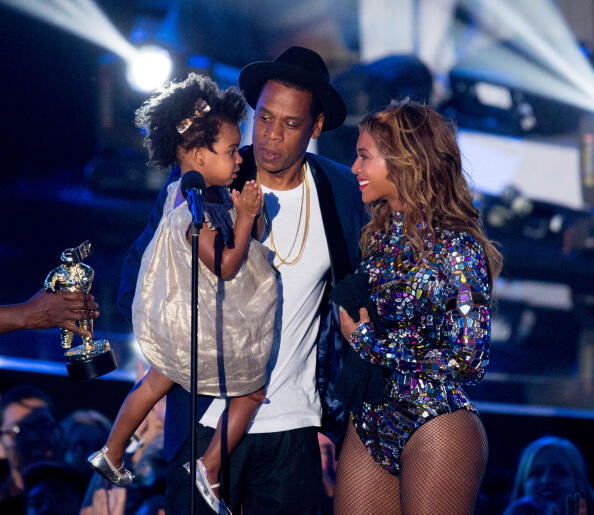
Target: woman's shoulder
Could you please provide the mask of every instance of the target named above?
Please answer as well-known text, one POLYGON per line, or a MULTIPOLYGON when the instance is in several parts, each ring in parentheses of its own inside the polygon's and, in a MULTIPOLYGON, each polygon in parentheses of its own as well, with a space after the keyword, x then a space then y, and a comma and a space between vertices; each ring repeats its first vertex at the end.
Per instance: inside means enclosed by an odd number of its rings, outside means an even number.
POLYGON ((450 229, 442 228, 436 231, 436 245, 444 272, 448 275, 452 274, 456 276, 463 274, 467 280, 474 284, 477 289, 482 291, 487 288, 488 282, 488 269, 486 255, 480 242, 470 232, 452 230, 450 229))
POLYGON ((445 228, 437 228, 435 231, 435 245, 441 247, 443 255, 462 254, 472 257, 484 255, 484 251, 480 242, 469 232, 461 231, 445 228))

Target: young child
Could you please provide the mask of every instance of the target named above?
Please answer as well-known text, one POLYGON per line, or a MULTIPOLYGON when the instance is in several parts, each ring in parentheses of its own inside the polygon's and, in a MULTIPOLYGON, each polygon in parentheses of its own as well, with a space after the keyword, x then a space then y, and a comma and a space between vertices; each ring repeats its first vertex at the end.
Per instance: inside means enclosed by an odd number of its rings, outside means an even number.
MULTIPOLYGON (((215 83, 207 77, 190 74, 185 81, 171 83, 151 97, 136 113, 136 123, 146 131, 145 145, 154 164, 162 166, 179 165, 182 174, 194 169, 203 175, 206 184, 205 219, 209 228, 204 227, 199 236, 198 394, 230 397, 226 434, 222 435, 220 420, 210 445, 197 463, 196 480, 199 491, 214 511, 227 510, 217 491, 223 436, 229 454, 242 437, 264 397, 266 366, 272 345, 277 288, 276 274, 269 263, 269 251, 250 235, 263 203, 261 187, 253 181, 247 182, 241 193, 234 191, 230 194, 227 187, 236 176, 242 159, 238 152, 241 137, 238 125, 245 115, 245 100, 235 87, 220 92, 215 83)), ((145 356, 151 365, 147 373, 128 395, 120 410, 105 446, 87 459, 92 467, 116 485, 125 486, 132 482, 133 476, 123 465, 124 449, 135 430, 154 405, 176 382, 190 392, 191 286, 191 251, 189 231, 191 215, 180 191, 180 180, 169 185, 161 220, 153 238, 143 254, 132 310, 134 332, 145 356)))

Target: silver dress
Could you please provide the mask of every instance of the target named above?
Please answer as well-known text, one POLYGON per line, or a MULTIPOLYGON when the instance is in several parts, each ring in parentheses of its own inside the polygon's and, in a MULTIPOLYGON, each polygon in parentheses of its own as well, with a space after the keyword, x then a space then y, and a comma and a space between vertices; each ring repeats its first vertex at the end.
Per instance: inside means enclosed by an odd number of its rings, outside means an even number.
MULTIPOLYGON (((266 378, 266 366, 270 353, 273 339, 275 308, 277 300, 277 274, 270 265, 270 251, 253 238, 249 245, 248 255, 233 278, 225 281, 213 274, 203 263, 199 262, 198 364, 197 379, 197 393, 215 396, 240 396, 256 391, 264 385, 266 378)), ((154 236, 143 254, 132 309, 133 332, 149 364, 190 392, 191 292, 191 247, 185 235, 192 220, 185 202, 174 208, 179 185, 178 181, 169 185, 162 217, 154 236)), ((231 208, 230 212, 233 222, 237 213, 231 208)), ((209 224, 210 231, 215 229, 209 224)))

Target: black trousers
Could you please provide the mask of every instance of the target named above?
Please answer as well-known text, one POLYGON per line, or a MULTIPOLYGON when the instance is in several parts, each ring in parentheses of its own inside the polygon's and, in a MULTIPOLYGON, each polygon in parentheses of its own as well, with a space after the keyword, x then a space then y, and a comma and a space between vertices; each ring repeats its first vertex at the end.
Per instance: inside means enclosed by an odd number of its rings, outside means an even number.
MULTIPOLYGON (((321 460, 316 428, 308 427, 288 431, 244 435, 222 470, 221 479, 222 496, 233 513, 247 515, 268 515, 277 514, 314 515, 318 514, 319 494, 322 490, 321 460)), ((168 472, 166 498, 166 514, 171 515, 189 514, 190 477, 181 466, 190 460, 190 437, 169 465, 168 472)), ((198 429, 198 456, 204 453, 215 430, 199 424, 198 429)), ((197 491, 198 514, 211 514, 213 513, 197 491)))

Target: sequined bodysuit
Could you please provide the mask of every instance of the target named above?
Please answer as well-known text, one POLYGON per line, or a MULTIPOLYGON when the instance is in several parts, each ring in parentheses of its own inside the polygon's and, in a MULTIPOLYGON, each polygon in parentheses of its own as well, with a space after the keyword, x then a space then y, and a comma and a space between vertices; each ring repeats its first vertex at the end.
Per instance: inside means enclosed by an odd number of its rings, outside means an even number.
POLYGON ((403 234, 403 216, 397 212, 393 218, 387 235, 377 234, 379 245, 375 252, 361 263, 359 270, 369 274, 369 289, 372 301, 377 308, 382 327, 375 327, 370 323, 363 323, 353 332, 350 343, 361 358, 384 367, 384 401, 380 404, 365 403, 352 416, 357 433, 377 463, 394 475, 399 475, 400 453, 415 430, 434 417, 460 409, 476 410, 460 385, 480 381, 488 361, 490 327, 488 266, 482 248, 470 234, 436 229, 435 243, 425 256, 415 261, 411 244, 403 234))

